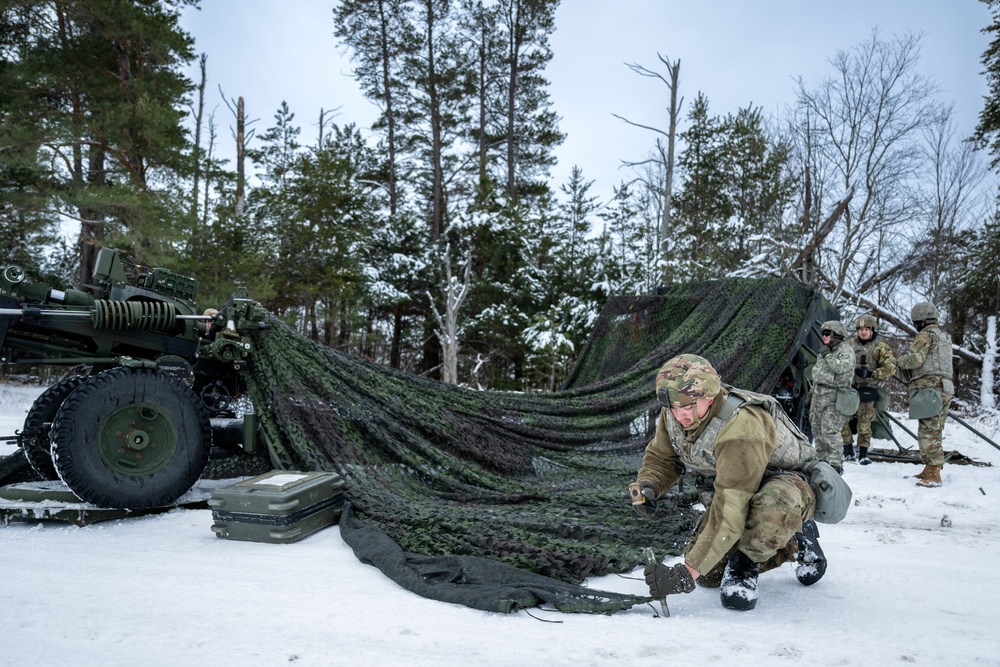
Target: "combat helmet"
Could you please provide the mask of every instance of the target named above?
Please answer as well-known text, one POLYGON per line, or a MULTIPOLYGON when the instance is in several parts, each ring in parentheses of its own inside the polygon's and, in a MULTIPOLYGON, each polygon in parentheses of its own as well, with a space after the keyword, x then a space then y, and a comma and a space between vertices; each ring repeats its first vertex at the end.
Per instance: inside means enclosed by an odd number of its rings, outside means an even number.
POLYGON ((712 399, 721 391, 721 378, 708 360, 700 356, 692 354, 682 354, 667 361, 658 372, 656 379, 656 394, 659 401, 664 407, 683 407, 696 403, 697 398, 712 399))
POLYGON ((870 328, 874 334, 877 330, 875 318, 869 315, 863 315, 857 318, 855 329, 857 330, 863 328, 870 328))
POLYGON ((821 326, 821 331, 828 330, 833 332, 833 336, 843 340, 847 338, 847 332, 846 328, 842 322, 838 320, 828 320, 830 321, 823 322, 821 326))
POLYGON ((936 323, 938 319, 938 311, 934 304, 925 300, 914 305, 911 310, 911 319, 916 327, 921 328, 929 323, 936 323))

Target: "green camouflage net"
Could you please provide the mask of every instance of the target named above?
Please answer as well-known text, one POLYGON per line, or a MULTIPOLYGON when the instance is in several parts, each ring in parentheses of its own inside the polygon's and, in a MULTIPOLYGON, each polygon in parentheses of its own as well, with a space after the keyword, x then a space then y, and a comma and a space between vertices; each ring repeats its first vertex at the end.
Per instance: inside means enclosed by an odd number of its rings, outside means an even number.
POLYGON ((446 570, 448 586, 470 576, 471 564, 486 559, 562 585, 536 596, 485 590, 480 580, 462 603, 495 611, 548 602, 565 611, 613 611, 650 599, 602 592, 573 586, 590 576, 631 571, 640 562, 642 549, 653 546, 660 556, 681 554, 698 515, 675 493, 651 521, 631 512, 626 488, 639 466, 655 408, 654 375, 662 363, 679 352, 698 352, 715 363, 725 382, 765 391, 789 362, 801 328, 808 326, 820 296, 797 281, 747 280, 711 281, 674 288, 663 296, 612 299, 605 308, 565 390, 549 394, 523 394, 468 390, 397 372, 314 344, 271 317, 271 327, 254 334, 254 352, 245 373, 274 464, 285 469, 338 471, 347 481, 350 510, 344 536, 363 560, 374 563, 409 589, 434 597, 425 588, 446 570), (367 532, 388 538, 401 552, 387 557, 385 544, 367 553, 347 536, 367 532), (422 570, 414 564, 422 557, 469 558, 470 566, 448 571, 440 560, 422 570), (419 572, 387 572, 390 562, 419 572))
POLYGON ((732 279, 679 285, 668 289, 663 296, 615 297, 608 301, 564 387, 575 388, 610 379, 616 383, 623 372, 652 378, 662 362, 677 354, 694 353, 709 359, 727 384, 768 393, 798 349, 810 335, 811 326, 836 313, 818 292, 797 281, 768 279, 732 279))

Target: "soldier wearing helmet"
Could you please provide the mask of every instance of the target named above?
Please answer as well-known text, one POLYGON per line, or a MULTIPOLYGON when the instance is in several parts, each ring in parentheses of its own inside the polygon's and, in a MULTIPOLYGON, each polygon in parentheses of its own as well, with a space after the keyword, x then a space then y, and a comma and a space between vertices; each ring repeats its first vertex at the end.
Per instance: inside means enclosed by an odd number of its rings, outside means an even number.
POLYGON ((954 392, 952 358, 952 343, 949 335, 938 327, 938 311, 934 304, 926 301, 915 304, 911 311, 911 319, 918 332, 907 353, 899 358, 898 365, 904 380, 908 380, 909 398, 912 412, 916 400, 921 400, 929 394, 935 409, 940 403, 940 409, 935 415, 918 419, 918 440, 921 458, 926 467, 916 475, 919 486, 936 487, 942 485, 941 474, 944 463, 944 452, 942 444, 943 429, 954 392))
POLYGON ((809 416, 816 447, 817 457, 830 463, 838 472, 843 473, 844 448, 841 433, 848 417, 837 408, 838 391, 851 390, 856 361, 854 351, 850 344, 844 344, 847 337, 846 327, 838 320, 829 320, 821 325, 822 346, 812 369, 812 393, 809 416))
POLYGON ((695 584, 719 588, 722 606, 738 610, 751 610, 757 601, 757 574, 789 561, 799 562, 796 575, 805 586, 820 580, 827 566, 813 518, 817 500, 802 470, 815 462, 815 451, 794 425, 774 416, 781 411, 774 398, 724 385, 715 369, 705 358, 685 353, 666 362, 656 377, 656 394, 661 406, 655 437, 647 446, 636 482, 629 486, 634 509, 643 517, 654 514, 657 502, 687 469, 712 482, 712 493, 706 501, 706 509, 685 552, 685 563, 667 567, 659 563, 647 565, 644 575, 654 597, 694 590, 695 584))
POLYGON ((862 465, 870 464, 871 460, 868 455, 872 434, 871 426, 876 416, 875 402, 878 397, 878 392, 885 380, 896 372, 896 360, 889 346, 883 341, 878 339, 876 320, 871 315, 862 315, 857 319, 856 326, 857 335, 849 341, 854 350, 857 363, 854 372, 854 385, 859 393, 860 401, 856 417, 856 425, 858 452, 856 460, 850 418, 842 430, 844 461, 857 461, 862 465))

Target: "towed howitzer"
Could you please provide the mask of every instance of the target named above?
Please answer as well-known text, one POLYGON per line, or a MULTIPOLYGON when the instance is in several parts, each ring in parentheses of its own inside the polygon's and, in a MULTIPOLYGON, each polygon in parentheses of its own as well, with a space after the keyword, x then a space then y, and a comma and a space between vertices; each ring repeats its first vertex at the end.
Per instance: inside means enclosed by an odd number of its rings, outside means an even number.
POLYGON ((0 266, 0 364, 83 366, 88 370, 60 381, 41 394, 30 409, 17 439, 31 467, 44 479, 62 479, 79 498, 102 507, 141 509, 168 505, 187 492, 203 472, 210 456, 257 451, 257 424, 240 371, 252 353, 249 331, 266 327, 264 309, 241 290, 217 311, 196 312, 197 281, 165 269, 144 270, 131 279, 118 250, 101 249, 97 255, 91 292, 55 289, 47 283, 27 281, 26 273, 17 265, 0 266))

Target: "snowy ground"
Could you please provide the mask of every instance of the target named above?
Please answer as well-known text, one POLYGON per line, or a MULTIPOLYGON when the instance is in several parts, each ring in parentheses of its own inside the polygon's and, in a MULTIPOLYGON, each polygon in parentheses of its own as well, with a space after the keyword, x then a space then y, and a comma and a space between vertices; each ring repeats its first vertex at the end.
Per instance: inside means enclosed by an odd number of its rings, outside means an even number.
MULTIPOLYGON (((78 527, 56 523, 13 523, 0 529, 0 611, 0 665, 240 665, 510 666, 662 665, 999 665, 1000 515, 1000 452, 951 421, 946 432, 946 447, 994 467, 946 466, 941 489, 922 489, 913 485, 918 466, 896 463, 847 466, 846 477, 854 489, 856 505, 840 525, 819 527, 830 564, 826 578, 809 589, 797 583, 791 566, 761 576, 758 608, 745 614, 721 608, 716 590, 669 598, 671 618, 657 618, 647 605, 611 616, 571 615, 541 610, 511 614, 485 613, 412 595, 355 557, 334 526, 294 544, 275 545, 219 540, 211 531, 211 511, 178 509, 165 514, 78 527)), ((0 435, 13 435, 38 389, 0 386, 0 435)), ((637 579, 611 576, 589 581, 592 588, 643 593, 640 571, 637 579)), ((0 444, 0 455, 13 450, 0 444)))

